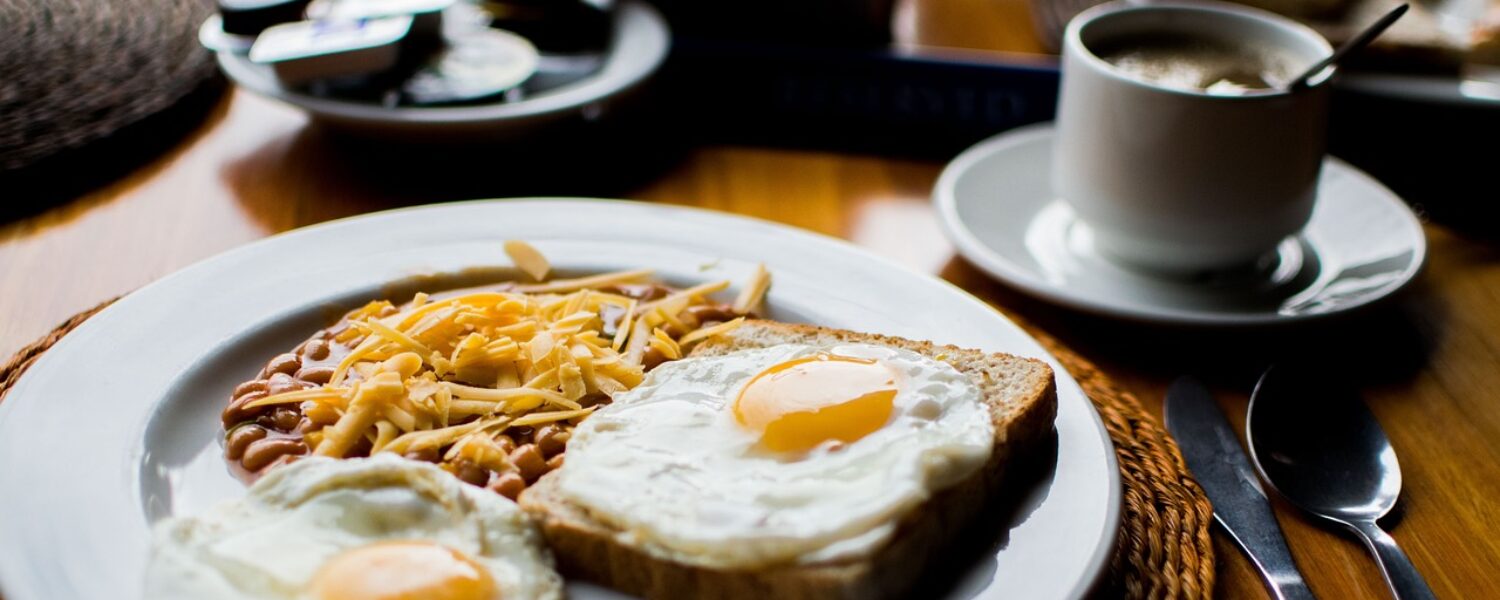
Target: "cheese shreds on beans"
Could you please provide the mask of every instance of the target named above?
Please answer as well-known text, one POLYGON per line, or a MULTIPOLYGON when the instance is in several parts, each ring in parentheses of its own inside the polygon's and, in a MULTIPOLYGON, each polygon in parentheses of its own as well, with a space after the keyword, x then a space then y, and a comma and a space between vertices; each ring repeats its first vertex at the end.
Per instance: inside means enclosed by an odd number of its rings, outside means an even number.
POLYGON ((540 253, 520 241, 505 245, 516 265, 540 281, 435 298, 421 292, 402 308, 385 301, 372 301, 290 354, 276 357, 258 379, 240 386, 224 416, 227 432, 226 457, 241 464, 248 475, 307 453, 338 458, 390 452, 436 462, 465 480, 513 496, 519 481, 528 482, 560 462, 570 428, 614 395, 637 386, 651 366, 683 357, 696 343, 739 326, 748 310, 759 303, 770 281, 760 266, 731 307, 708 297, 729 287, 728 281, 715 281, 677 291, 649 282, 650 270, 637 270, 545 281, 551 267, 540 253))

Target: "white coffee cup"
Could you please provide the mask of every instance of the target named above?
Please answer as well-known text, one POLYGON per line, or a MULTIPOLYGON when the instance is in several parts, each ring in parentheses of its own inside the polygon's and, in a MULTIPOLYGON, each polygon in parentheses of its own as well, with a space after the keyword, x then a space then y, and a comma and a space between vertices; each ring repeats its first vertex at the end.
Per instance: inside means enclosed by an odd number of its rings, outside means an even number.
POLYGON ((1268 12, 1218 3, 1129 5, 1117 2, 1090 9, 1071 20, 1064 37, 1061 95, 1058 108, 1053 175, 1054 189, 1092 231, 1095 245, 1100 253, 1125 265, 1166 273, 1201 272, 1252 264, 1302 228, 1311 216, 1324 152, 1329 73, 1320 74, 1312 87, 1292 92, 1276 89, 1237 95, 1219 95, 1149 83, 1104 61, 1093 50, 1114 41, 1141 35, 1184 34, 1273 47, 1288 55, 1299 71, 1331 53, 1331 46, 1312 29, 1268 12))

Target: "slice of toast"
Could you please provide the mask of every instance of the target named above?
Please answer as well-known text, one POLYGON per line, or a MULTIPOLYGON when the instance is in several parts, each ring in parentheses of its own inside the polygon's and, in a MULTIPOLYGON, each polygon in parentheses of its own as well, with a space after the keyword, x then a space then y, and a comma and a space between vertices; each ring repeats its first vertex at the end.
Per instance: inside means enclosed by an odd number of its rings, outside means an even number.
POLYGON ((1002 477, 1013 456, 1026 452, 1050 435, 1056 412, 1055 380, 1050 366, 1037 360, 885 336, 768 321, 750 321, 726 334, 704 342, 692 351, 691 357, 715 356, 746 349, 793 343, 817 345, 860 343, 900 348, 946 362, 972 379, 989 408, 995 431, 994 450, 986 465, 974 475, 952 487, 937 493, 904 516, 890 539, 867 556, 808 564, 791 564, 763 570, 718 570, 663 560, 620 541, 619 531, 591 517, 587 510, 569 502, 558 491, 554 478, 545 476, 521 495, 520 504, 541 526, 564 575, 605 585, 619 591, 647 598, 791 599, 884 598, 905 594, 930 564, 942 559, 942 550, 1000 494, 1002 477))

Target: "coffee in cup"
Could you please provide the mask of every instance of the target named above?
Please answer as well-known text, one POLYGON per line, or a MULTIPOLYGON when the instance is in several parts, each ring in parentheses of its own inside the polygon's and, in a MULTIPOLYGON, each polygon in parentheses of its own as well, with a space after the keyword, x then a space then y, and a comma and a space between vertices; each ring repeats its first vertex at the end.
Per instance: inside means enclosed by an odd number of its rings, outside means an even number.
POLYGON ((1295 57, 1279 48, 1193 33, 1169 33, 1157 35, 1126 36, 1101 42, 1089 49, 1096 55, 1128 76, 1159 86, 1224 95, 1250 94, 1275 89, 1286 84, 1295 74, 1295 57))

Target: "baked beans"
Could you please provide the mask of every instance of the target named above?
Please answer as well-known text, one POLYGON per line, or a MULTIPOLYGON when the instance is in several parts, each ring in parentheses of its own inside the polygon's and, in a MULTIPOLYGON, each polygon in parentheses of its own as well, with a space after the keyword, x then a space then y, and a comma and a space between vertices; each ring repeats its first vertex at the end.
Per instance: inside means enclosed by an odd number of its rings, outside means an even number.
MULTIPOLYGON (((255 378, 237 386, 221 416, 225 430, 225 457, 249 479, 311 452, 304 435, 324 435, 322 430, 339 422, 347 409, 345 405, 312 400, 246 408, 248 404, 269 396, 329 386, 341 362, 368 333, 353 323, 370 318, 384 318, 402 312, 394 304, 377 301, 353 311, 332 326, 308 338, 290 352, 279 354, 268 361, 255 378)), ((491 435, 502 457, 482 465, 466 457, 444 460, 450 445, 413 448, 402 452, 407 459, 437 464, 465 482, 514 499, 546 473, 562 467, 573 429, 585 416, 534 426, 516 426, 491 435)), ((672 322, 659 324, 662 331, 674 340, 700 327, 744 316, 725 304, 708 304, 695 298, 672 322)), ((625 283, 598 287, 598 291, 620 295, 645 303, 665 298, 679 291, 657 283, 625 283)), ((614 338, 627 310, 616 304, 604 304, 599 307, 600 334, 614 338)), ((662 351, 650 346, 639 350, 640 366, 648 370, 668 360, 662 351)), ((358 438, 343 456, 368 456, 372 449, 370 438, 358 438)), ((585 409, 610 402, 607 396, 594 393, 575 400, 585 409)), ((445 423, 449 426, 465 424, 483 416, 470 414, 445 423)), ((516 286, 503 284, 490 289, 515 293, 516 286)), ((365 376, 350 371, 350 378, 365 376)))
POLYGON ((518 447, 508 455, 509 460, 516 468, 521 477, 529 484, 547 472, 546 460, 542 456, 534 444, 526 444, 518 447))
POLYGON ((564 450, 566 443, 570 436, 570 432, 566 431, 563 427, 557 424, 549 424, 540 428, 535 435, 537 447, 545 457, 551 457, 560 454, 564 450))
POLYGON ((273 429, 283 432, 292 432, 296 429, 302 418, 299 412, 294 409, 283 407, 278 407, 273 409, 269 417, 264 416, 260 419, 267 419, 273 429))
POLYGON ((298 380, 311 384, 322 385, 326 384, 330 381, 335 371, 333 367, 304 367, 296 372, 293 377, 298 380))
POLYGON ((489 482, 491 473, 489 470, 467 461, 460 461, 456 466, 454 473, 459 479, 472 485, 483 487, 489 482))
POLYGON ((306 454, 308 449, 300 439, 276 438, 266 438, 249 443, 242 453, 241 464, 247 471, 256 472, 266 467, 276 460, 285 456, 293 456, 306 454))
POLYGON ((269 432, 265 428, 252 424, 238 426, 229 432, 226 443, 226 457, 232 460, 240 460, 249 444, 266 438, 269 432))
POLYGON ((496 437, 496 442, 503 452, 507 454, 507 455, 515 449, 517 445, 514 439, 508 435, 502 435, 496 437))
POLYGON ((232 394, 232 398, 238 398, 246 394, 253 392, 266 392, 266 382, 262 379, 256 379, 241 384, 235 388, 232 394))
POLYGON ((522 477, 514 472, 507 472, 503 473, 497 473, 488 483, 485 487, 490 490, 512 500, 516 500, 520 494, 526 487, 526 483, 522 477))
POLYGON ((705 325, 729 321, 741 316, 726 305, 699 305, 688 307, 685 311, 695 319, 698 324, 705 325))
POLYGON ((321 339, 312 339, 303 348, 302 353, 308 359, 318 361, 326 359, 329 355, 331 350, 328 341, 321 339))
POLYGON ((276 395, 299 390, 309 387, 294 378, 289 374, 280 372, 276 372, 270 376, 267 382, 267 395, 276 395))
POLYGON ((270 361, 263 372, 263 377, 268 377, 274 374, 284 374, 289 376, 301 367, 301 360, 296 354, 286 353, 277 356, 270 361))
POLYGON ((240 423, 254 419, 259 413, 261 409, 253 408, 246 408, 246 404, 267 396, 266 391, 251 391, 234 399, 221 415, 222 422, 227 430, 240 423))

